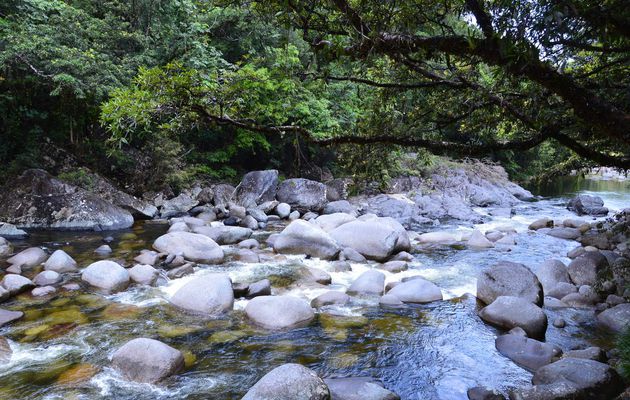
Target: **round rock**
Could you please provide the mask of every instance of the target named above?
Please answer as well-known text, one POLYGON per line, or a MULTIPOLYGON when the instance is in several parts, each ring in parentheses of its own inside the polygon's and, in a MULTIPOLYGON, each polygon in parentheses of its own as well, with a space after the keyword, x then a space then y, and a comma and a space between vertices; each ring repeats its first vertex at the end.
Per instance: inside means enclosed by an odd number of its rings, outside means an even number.
POLYGON ((128 342, 117 350, 112 357, 112 365, 117 370, 128 380, 145 383, 155 383, 182 370, 184 366, 184 357, 181 352, 159 341, 146 338, 138 338, 128 342))
POLYGON ((207 315, 217 315, 233 309, 234 295, 230 278, 226 275, 222 274, 208 274, 196 278, 187 283, 183 286, 174 294, 170 300, 171 303, 178 307, 191 312, 207 315))
POLYGON ((103 260, 91 264, 82 271, 81 279, 91 285, 108 292, 115 292, 123 290, 128 286, 130 277, 128 271, 116 262, 107 260, 103 260))
POLYGON ((314 311, 306 301, 296 297, 284 295, 285 296, 262 296, 252 299, 245 308, 245 313, 249 319, 259 326, 269 329, 281 329, 305 326, 309 324, 314 318, 314 311))
POLYGON ((315 372, 299 364, 284 364, 274 369, 261 378, 245 395, 241 400, 330 400, 330 395, 329 390, 325 383, 319 378, 315 372))
POLYGON ((537 278, 525 265, 511 262, 503 261, 483 271, 477 281, 477 297, 485 303, 490 304, 500 296, 511 296, 523 298, 537 305, 542 306, 544 297, 542 286, 537 278))
POLYGON ((62 278, 60 274, 54 271, 50 270, 45 270, 36 275, 33 281, 37 286, 50 286, 58 283, 62 281, 62 278))
POLYGON ((403 282, 393 287, 387 294, 396 297, 401 301, 405 303, 428 303, 433 301, 442 300, 443 296, 440 289, 436 285, 429 281, 421 278, 417 278, 403 282))
POLYGON ((541 308, 523 298, 510 296, 499 296, 494 302, 484 308, 479 312, 479 316, 485 321, 493 325, 503 329, 511 329, 517 327, 523 328, 530 338, 544 339, 547 326, 547 317, 541 308))
POLYGON ((222 263, 224 259, 224 253, 220 246, 213 240, 206 236, 200 234, 185 232, 172 232, 158 237, 154 242, 153 247, 160 252, 167 253, 177 254, 181 253, 185 259, 201 263, 212 264, 222 263))
POLYGON ((76 261, 63 250, 59 249, 54 252, 53 253, 44 264, 44 269, 50 271, 54 271, 58 273, 73 272, 78 270, 76 261))

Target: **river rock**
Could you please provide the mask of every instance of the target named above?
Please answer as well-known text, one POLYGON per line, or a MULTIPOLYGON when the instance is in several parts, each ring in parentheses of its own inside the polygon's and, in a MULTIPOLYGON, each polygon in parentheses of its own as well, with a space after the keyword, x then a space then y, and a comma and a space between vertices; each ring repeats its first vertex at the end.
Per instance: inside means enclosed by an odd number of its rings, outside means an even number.
POLYGON ((108 230, 129 228, 135 221, 129 212, 108 202, 93 194, 68 183, 53 177, 45 171, 37 169, 31 169, 25 171, 20 177, 10 182, 9 186, 0 191, 0 220, 16 225, 21 228, 33 228, 75 230, 108 230))
POLYGON ((349 178, 339 178, 326 181, 325 184, 327 188, 327 200, 331 202, 343 200, 348 198, 348 194, 349 186, 353 184, 353 180, 349 178))
POLYGON ((556 259, 548 259, 537 269, 536 275, 542 286, 545 294, 559 283, 570 283, 571 281, 565 264, 556 259))
POLYGON ((25 268, 29 268, 34 267, 42 263, 46 260, 48 256, 45 251, 38 247, 31 247, 26 249, 7 259, 6 261, 10 264, 18 266, 25 268))
POLYGON ((291 296, 285 295, 283 296, 261 296, 253 299, 245 306, 245 313, 255 324, 268 329, 281 329, 305 326, 309 324, 314 318, 314 313, 308 302, 302 299, 291 296))
POLYGON ((257 228, 262 227, 267 226, 263 223, 259 223, 255 218, 250 215, 248 215, 240 221, 239 226, 240 226, 247 229, 254 230, 259 229, 257 228))
POLYGON ((238 245, 237 245, 239 248, 252 250, 257 249, 260 247, 260 243, 255 239, 247 239, 238 243, 238 245))
POLYGON ((329 390, 325 383, 319 378, 315 372, 298 364, 284 364, 274 369, 261 378, 245 395, 241 400, 330 400, 329 390))
POLYGON ((495 346, 500 353, 513 361, 520 366, 530 371, 535 371, 539 368, 550 363, 556 358, 560 356, 563 352, 558 347, 519 335, 515 334, 506 334, 498 337, 495 341, 495 346))
POLYGON ((166 275, 170 279, 178 279, 188 275, 190 275, 194 273, 194 264, 192 263, 187 263, 183 265, 172 269, 168 271, 166 275))
POLYGON ((586 251, 583 246, 579 246, 571 250, 567 253, 567 257, 571 259, 574 259, 578 257, 579 256, 583 255, 586 251))
POLYGON ((561 299, 570 294, 578 292, 578 288, 574 285, 570 283, 564 282, 560 282, 553 286, 549 289, 545 291, 546 295, 553 297, 557 299, 561 299))
POLYGON ((2 309, 0 309, 0 327, 4 326, 4 325, 19 319, 23 317, 24 313, 20 311, 13 311, 2 309))
POLYGON ((230 201, 232 201, 235 189, 234 187, 228 184, 217 184, 213 189, 214 193, 213 202, 216 207, 221 208, 225 208, 230 201))
POLYGON ((440 289, 436 285, 431 282, 421 278, 417 278, 400 283, 391 289, 388 294, 396 297, 405 303, 428 303, 434 301, 442 300, 443 296, 440 289))
POLYGON ((255 208, 249 208, 247 211, 248 216, 250 216, 257 222, 261 222, 265 223, 268 221, 268 217, 262 210, 255 208))
POLYGON ((288 218, 290 213, 291 213, 291 207, 289 204, 285 203, 280 203, 276 206, 275 210, 276 214, 277 215, 282 219, 288 218))
POLYGON ((262 171, 252 171, 244 175, 240 183, 235 189, 233 198, 236 203, 247 208, 254 207, 265 202, 274 200, 279 182, 278 170, 264 170, 262 171))
POLYGON ((42 286, 34 288, 31 292, 31 295, 35 297, 41 297, 49 295, 56 293, 57 289, 55 287, 51 286, 42 286))
POLYGON ((326 204, 322 210, 322 214, 326 214, 343 213, 351 215, 356 217, 358 212, 357 207, 356 207, 346 200, 340 200, 338 201, 333 201, 326 204))
POLYGON ((132 281, 139 284, 151 286, 155 285, 159 275, 159 271, 150 265, 137 264, 128 271, 132 281))
POLYGON ((553 228, 554 224, 553 220, 550 219, 546 217, 537 220, 531 223, 528 228, 531 230, 538 230, 544 228, 553 228))
POLYGON ((125 379, 138 382, 147 383, 155 383, 167 377, 177 373, 184 368, 184 357, 181 352, 159 341, 147 338, 137 338, 128 342, 117 350, 112 357, 112 366, 121 373, 125 379))
POLYGON ((511 329, 516 327, 520 327, 527 332, 527 336, 537 339, 543 339, 547 328, 547 318, 542 309, 524 298, 511 296, 499 296, 489 305, 484 308, 479 312, 479 316, 485 321, 493 325, 503 329, 511 329))
POLYGON ((542 307, 544 297, 542 286, 536 276, 525 265, 506 261, 502 261, 495 265, 484 270, 479 277, 477 281, 477 297, 486 304, 490 304, 500 296, 513 296, 522 298, 542 307))
POLYGON ((3 278, 1 282, 2 287, 8 291, 11 295, 15 295, 31 289, 36 285, 29 279, 20 275, 14 274, 6 274, 3 278))
POLYGON ((342 213, 335 213, 333 214, 321 215, 311 222, 316 225, 326 232, 330 232, 342 225, 349 222, 356 220, 354 216, 348 214, 342 213))
POLYGON ((197 277, 188 282, 175 292, 169 301, 174 305, 182 309, 195 313, 212 316, 219 315, 233 309, 234 295, 230 278, 224 274, 217 274, 213 273, 197 277))
POLYGON ((480 386, 476 386, 467 390, 467 395, 469 400, 505 400, 505 397, 496 390, 480 386))
POLYGON ((352 377, 348 378, 333 378, 325 379, 324 382, 329 388, 332 400, 398 400, 401 398, 394 393, 382 387, 380 383, 368 377, 352 377))
POLYGON ((569 274, 573 283, 579 286, 584 285, 594 285, 597 281, 598 274, 608 266, 608 261, 602 254, 597 251, 589 251, 571 261, 567 268, 569 274))
POLYGON ((357 263, 365 263, 368 261, 367 260, 364 256, 354 249, 350 247, 345 247, 342 251, 340 255, 340 260, 344 260, 351 261, 357 263))
POLYGON ((172 223, 167 232, 189 232, 192 230, 191 229, 188 224, 182 221, 178 221, 180 222, 176 222, 172 223))
POLYGON ((78 270, 77 264, 75 260, 64 251, 60 249, 53 252, 53 253, 44 264, 44 269, 48 271, 53 271, 59 273, 74 272, 78 270))
POLYGON ((437 244, 448 244, 453 243, 459 241, 460 238, 453 233, 440 231, 433 232, 429 232, 421 234, 417 237, 418 243, 437 244))
POLYGON ((268 279, 264 279, 259 281, 249 284, 246 292, 244 297, 251 299, 255 297, 263 296, 267 296, 271 295, 271 284, 268 279))
POLYGON ((81 279, 91 285, 108 292, 115 292, 123 290, 128 286, 130 278, 128 271, 119 264, 115 262, 107 260, 102 260, 91 264, 82 271, 81 279))
POLYGON ((368 270, 360 275, 351 285, 348 290, 347 293, 351 295, 382 295, 384 291, 384 286, 385 276, 383 273, 376 270, 368 270))
POLYGON ((186 260, 209 264, 217 264, 223 262, 224 258, 224 253, 220 246, 214 241, 208 237, 200 234, 185 232, 172 232, 161 236, 156 239, 153 246, 159 252, 176 254, 181 253, 186 260))
POLYGON ((9 255, 13 252, 13 248, 11 244, 8 240, 3 237, 0 236, 0 259, 9 255))
POLYGON ((10 292, 0 285, 0 302, 2 302, 10 298, 11 294, 10 292))
POLYGON ((333 259, 337 256, 340 250, 338 245, 329 234, 313 224, 303 220, 295 220, 288 225, 273 241, 273 247, 276 252, 287 254, 305 254, 310 256, 328 260, 333 259))
POLYGON ((378 261, 386 261, 391 255, 400 251, 407 251, 410 249, 409 238, 402 225, 395 226, 391 224, 392 220, 385 218, 376 218, 369 220, 358 220, 346 223, 342 225, 330 232, 330 236, 343 247, 349 247, 354 249, 368 259, 372 259, 378 261))
POLYGON ((572 358, 587 359, 600 362, 607 362, 608 358, 605 351, 598 347, 589 347, 584 349, 567 351, 563 356, 567 358, 572 358))
POLYGON ((328 291, 318 296, 311 301, 311 307, 318 308, 330 305, 344 305, 350 301, 350 296, 342 292, 338 291, 328 291))
POLYGON ((620 304, 606 310, 600 313, 597 317, 598 322, 602 325, 611 330, 615 332, 620 333, 630 326, 630 303, 623 303, 625 304, 620 304))
POLYGON ((474 230, 471 235, 467 242, 468 246, 479 249, 484 248, 491 248, 495 245, 478 230, 474 230))
POLYGON ((0 238, 7 239, 22 239, 27 237, 28 233, 22 229, 18 229, 15 225, 3 222, 0 222, 0 238))
POLYGON ((0 362, 6 363, 10 361, 12 354, 12 350, 10 345, 7 339, 1 336, 0 337, 0 362))
POLYGON ((609 211, 608 208, 604 207, 604 203, 601 197, 581 194, 568 201, 567 209, 574 212, 579 215, 602 216, 607 215, 609 211))
POLYGON ((160 255, 156 252, 151 250, 148 250, 144 249, 146 250, 142 250, 140 254, 134 258, 134 261, 139 264, 146 265, 154 266, 158 263, 160 259, 160 255))
POLYGON ((62 281, 62 278, 60 274, 54 271, 49 270, 45 270, 36 275, 34 279, 33 278, 33 283, 38 286, 49 286, 54 285, 62 281))
POLYGON ((414 227, 431 222, 431 220, 421 215, 422 212, 416 203, 403 194, 380 194, 376 196, 368 198, 365 207, 365 211, 372 213, 380 217, 389 217, 394 219, 405 226, 410 227, 414 227))
POLYGON ((403 261, 388 261, 380 266, 379 268, 383 270, 387 271, 391 273, 396 273, 404 271, 408 269, 408 266, 407 262, 403 261))
POLYGON ((113 250, 112 249, 109 245, 105 244, 103 244, 94 250, 94 253, 96 253, 101 256, 106 256, 111 253, 112 253, 113 250))
POLYGON ((322 209, 327 202, 326 193, 326 186, 319 182, 301 178, 286 179, 279 185, 276 197, 278 201, 289 204, 292 208, 301 212, 314 211, 318 211, 322 209))
POLYGON ((169 218, 186 215, 191 209, 199 204, 198 200, 192 198, 189 194, 182 193, 177 196, 171 199, 164 201, 160 210, 160 216, 163 218, 169 218))
POLYGON ((314 282, 318 283, 322 285, 328 285, 332 283, 332 277, 325 271, 321 269, 312 267, 307 267, 305 275, 303 279, 308 282, 314 282))
POLYGON ((555 237, 563 239, 571 240, 575 240, 579 238, 581 234, 580 230, 575 228, 561 227, 555 227, 557 228, 552 228, 546 232, 546 234, 555 237))
POLYGON ((235 260, 245 263, 259 263, 260 261, 260 257, 257 253, 252 250, 248 249, 239 249, 236 253, 234 257, 235 260))
POLYGON ((216 226, 214 227, 204 226, 194 228, 194 233, 201 234, 210 238, 218 244, 220 245, 235 244, 251 237, 252 233, 252 229, 234 226, 216 226))

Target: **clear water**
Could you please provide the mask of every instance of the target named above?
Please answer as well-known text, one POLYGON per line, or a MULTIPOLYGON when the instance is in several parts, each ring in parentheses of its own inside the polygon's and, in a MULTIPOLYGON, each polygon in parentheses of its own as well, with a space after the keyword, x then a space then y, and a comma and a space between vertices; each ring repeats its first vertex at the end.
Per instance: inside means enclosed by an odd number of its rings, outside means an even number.
MULTIPOLYGON (((85 289, 75 292, 61 292, 53 298, 36 299, 27 294, 2 304, 3 308, 25 311, 26 317, 0 329, 0 334, 10 340, 13 355, 10 361, 0 365, 0 398, 57 399, 184 399, 238 399, 263 375, 277 365, 289 362, 302 363, 324 376, 373 376, 404 399, 466 399, 466 388, 482 385, 503 390, 530 382, 531 375, 498 353, 493 345, 497 330, 484 324, 476 315, 479 306, 474 299, 462 295, 475 292, 475 278, 480 270, 500 260, 522 262, 534 270, 546 259, 553 257, 562 259, 577 243, 527 231, 527 224, 543 216, 562 219, 575 216, 564 208, 567 197, 575 193, 598 193, 612 210, 630 206, 630 189, 626 183, 613 187, 606 184, 582 181, 572 186, 562 186, 562 193, 543 193, 554 196, 537 202, 520 204, 513 218, 487 218, 486 223, 475 226, 484 231, 508 224, 517 230, 517 245, 508 249, 472 250, 456 246, 431 246, 415 249, 415 260, 408 271, 387 275, 387 281, 396 281, 411 275, 422 275, 441 287, 446 298, 443 302, 393 309, 380 308, 376 299, 356 299, 349 305, 327 309, 308 327, 282 332, 264 331, 249 324, 243 317, 244 299, 235 302, 235 311, 222 319, 204 320, 178 311, 168 304, 167 298, 192 277, 185 277, 158 288, 134 287, 122 293, 106 296, 85 289), (157 385, 137 384, 124 381, 109 367, 111 354, 126 341, 136 337, 150 337, 158 339, 185 352, 188 366, 186 371, 157 385)), ((251 281, 270 276, 276 294, 288 293, 310 299, 330 289, 342 290, 370 266, 354 265, 352 272, 332 273, 332 286, 306 285, 296 283, 303 266, 313 266, 331 271, 328 263, 299 257, 276 257, 273 262, 257 264, 229 263, 225 265, 202 268, 196 275, 217 271, 227 272, 234 281, 251 281)), ((550 320, 561 315, 568 323, 565 329, 548 328, 547 340, 566 350, 591 344, 607 346, 610 338, 593 326, 591 311, 566 309, 558 311, 546 310, 550 320)), ((39 232, 15 246, 42 245, 50 249, 63 248, 83 266, 98 259, 92 251, 101 244, 104 234, 88 234, 39 232)), ((137 224, 132 229, 108 234, 114 237, 112 257, 131 263, 132 257, 166 230, 165 225, 137 224)), ((431 230, 471 231, 471 226, 444 225, 431 230)), ((69 281, 80 281, 77 275, 65 277, 69 281)), ((270 232, 257 234, 262 240, 270 232)))

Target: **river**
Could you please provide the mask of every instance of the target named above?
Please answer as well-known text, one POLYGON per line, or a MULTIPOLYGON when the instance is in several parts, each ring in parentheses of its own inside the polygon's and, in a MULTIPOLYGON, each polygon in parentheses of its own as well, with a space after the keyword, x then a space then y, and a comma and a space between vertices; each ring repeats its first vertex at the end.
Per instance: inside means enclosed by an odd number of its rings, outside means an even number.
MULTIPOLYGON (((464 293, 475 293, 477 273, 500 260, 520 262, 535 270, 547 258, 558 258, 567 263, 566 253, 578 244, 527 230, 528 223, 545 215, 555 219, 576 218, 564 208, 568 197, 578 193, 598 194, 612 211, 630 206, 630 182, 571 180, 536 190, 546 198, 517 206, 513 217, 487 217, 486 223, 475 226, 483 231, 502 226, 511 226, 517 230, 517 245, 509 249, 470 250, 459 246, 417 247, 409 270, 395 274, 385 272, 388 282, 412 275, 421 275, 437 284, 445 295, 445 301, 393 309, 380 308, 376 300, 355 300, 347 306, 330 308, 310 326, 285 332, 268 332, 250 325, 242 316, 246 300, 236 300, 234 312, 222 319, 206 320, 180 312, 169 305, 166 298, 192 277, 182 278, 156 288, 134 286, 122 293, 107 296, 87 291, 59 292, 54 298, 36 299, 26 293, 2 304, 3 308, 25 311, 25 318, 0 329, 0 335, 9 338, 13 353, 10 361, 0 365, 0 399, 92 399, 105 398, 128 399, 238 399, 263 375, 276 366, 289 362, 303 363, 325 377, 372 376, 406 400, 435 399, 467 399, 466 388, 481 385, 507 391, 509 387, 529 384, 532 375, 498 353, 494 346, 497 330, 483 323, 476 315, 479 306, 464 293), (131 383, 123 380, 109 366, 109 357, 123 342, 136 337, 156 338, 185 352, 188 366, 186 371, 157 385, 131 383)), ((227 272, 236 283, 270 277, 275 293, 290 293, 310 299, 330 289, 344 289, 369 266, 356 264, 351 272, 331 272, 327 262, 296 257, 278 257, 274 262, 257 264, 230 263, 201 269, 196 275, 217 271, 227 272), (294 282, 305 264, 329 271, 333 279, 331 287, 296 286, 294 282)), ((123 259, 129 264, 141 249, 149 248, 154 239, 166 231, 168 225, 138 222, 131 230, 105 233, 81 233, 35 232, 29 239, 14 243, 18 249, 38 244, 51 250, 62 248, 84 266, 98 259, 93 250, 102 244, 103 235, 111 235, 113 253, 108 258, 123 259)), ((558 315, 568 321, 565 329, 548 328, 546 340, 566 350, 589 345, 610 346, 610 337, 593 326, 593 311, 572 309, 546 310, 550 323, 558 315)), ((457 232, 471 231, 472 227, 449 224, 430 228, 457 232)), ((257 232, 254 236, 262 241, 271 232, 257 232)), ((77 282, 79 274, 65 277, 77 282)))

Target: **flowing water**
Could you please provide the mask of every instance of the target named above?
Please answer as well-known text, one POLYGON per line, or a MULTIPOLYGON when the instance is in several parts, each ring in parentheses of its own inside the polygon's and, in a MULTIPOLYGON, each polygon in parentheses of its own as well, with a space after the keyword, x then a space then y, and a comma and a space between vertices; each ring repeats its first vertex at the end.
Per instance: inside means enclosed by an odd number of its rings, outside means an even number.
MULTIPOLYGON (((347 306, 324 309, 309 327, 281 332, 269 332, 250 325, 242 316, 246 300, 236 300, 234 312, 224 318, 208 320, 182 313, 168 304, 167 298, 193 276, 185 277, 156 288, 134 286, 124 292, 113 295, 92 294, 87 288, 73 292, 61 291, 52 298, 37 299, 25 294, 2 304, 3 308, 25 311, 23 319, 0 329, 0 335, 9 339, 13 354, 9 362, 0 365, 0 399, 87 399, 104 398, 127 399, 238 399, 266 372, 283 363, 294 362, 306 365, 325 377, 368 376, 380 379, 385 387, 399 394, 402 399, 466 399, 466 388, 482 385, 503 390, 530 382, 531 374, 498 353, 493 345, 497 330, 484 324, 476 315, 479 305, 465 293, 475 293, 476 277, 480 270, 500 260, 522 262, 534 270, 545 260, 554 256, 568 262, 564 255, 578 243, 526 230, 529 222, 544 216, 560 219, 576 217, 564 208, 567 198, 576 193, 597 193, 612 210, 630 206, 630 183, 580 181, 578 185, 562 187, 561 193, 541 192, 553 196, 537 202, 520 204, 512 218, 486 217, 487 223, 475 226, 483 231, 503 226, 511 226, 517 230, 517 246, 474 251, 457 245, 417 248, 409 270, 395 274, 386 273, 388 281, 396 281, 406 276, 421 275, 434 282, 443 289, 446 301, 394 309, 379 308, 377 299, 356 299, 347 306), (187 369, 157 385, 124 382, 109 366, 109 357, 123 342, 136 337, 156 338, 185 352, 187 369)), ((216 271, 226 271, 235 282, 250 282, 270 276, 275 293, 288 293, 311 299, 330 289, 342 290, 370 266, 355 264, 351 272, 331 272, 327 262, 296 257, 275 257, 273 262, 257 264, 228 263, 224 265, 202 267, 194 276, 216 271), (334 282, 329 287, 298 284, 297 280, 305 265, 329 270, 334 282)), ((111 258, 125 260, 129 265, 133 257, 167 229, 166 224, 138 223, 132 229, 111 233, 34 233, 28 240, 14 243, 19 248, 38 245, 51 249, 63 248, 84 267, 99 258, 92 251, 100 245, 105 234, 113 237, 111 258)), ((566 350, 587 345, 610 345, 610 338, 594 326, 592 311, 566 309, 558 311, 546 310, 550 321, 560 315, 568 322, 565 329, 548 328, 547 340, 566 350)), ((471 226, 444 225, 430 229, 465 233, 471 226)), ((66 281, 79 281, 79 275, 65 274, 66 281)), ((262 241, 269 232, 255 234, 262 241)))

